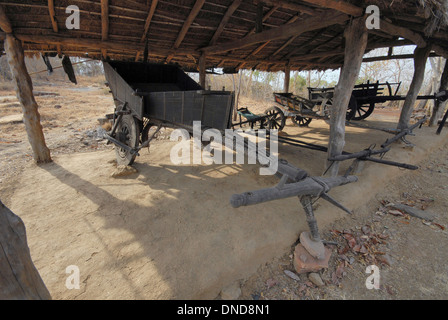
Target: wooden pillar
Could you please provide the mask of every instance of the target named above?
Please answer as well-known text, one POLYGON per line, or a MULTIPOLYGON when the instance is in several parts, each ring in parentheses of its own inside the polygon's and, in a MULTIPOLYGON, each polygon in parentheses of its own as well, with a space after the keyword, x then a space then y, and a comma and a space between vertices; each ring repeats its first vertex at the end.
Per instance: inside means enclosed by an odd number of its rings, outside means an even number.
POLYGON ((424 79, 426 63, 430 53, 430 46, 427 46, 424 48, 417 47, 414 52, 414 72, 413 79, 403 105, 398 125, 398 130, 403 130, 408 128, 410 120, 418 94, 421 88, 424 79))
MULTIPOLYGON (((430 120, 429 125, 430 126, 435 126, 438 124, 438 120, 442 117, 444 111, 447 104, 447 101, 443 102, 439 101, 436 100, 434 106, 430 120)), ((445 91, 443 90, 448 90, 448 60, 446 60, 444 70, 441 77, 440 86, 438 92, 445 91)))
MULTIPOLYGON (((345 132, 346 112, 354 86, 358 77, 367 44, 368 35, 365 23, 365 16, 351 21, 347 27, 344 34, 345 40, 345 51, 344 64, 341 70, 339 80, 334 92, 333 103, 330 116, 330 135, 328 153, 328 159, 342 154, 345 143, 345 132)), ((339 162, 330 163, 329 161, 326 165, 331 166, 327 173, 331 176, 337 176, 339 169, 339 162)))
POLYGON ((51 296, 33 263, 27 243, 25 227, 21 219, 4 206, 0 200, 0 300, 50 300, 51 296))
POLYGON ((284 85, 284 93, 289 93, 290 79, 290 72, 291 68, 289 63, 285 65, 285 69, 284 74, 285 72, 284 85))
POLYGON ((34 159, 36 163, 44 163, 51 162, 50 150, 47 148, 40 120, 40 115, 38 111, 38 106, 35 100, 33 93, 32 81, 27 71, 24 59, 24 52, 20 41, 16 39, 12 34, 6 34, 5 43, 4 41, 7 60, 10 67, 16 89, 17 96, 22 106, 23 118, 29 141, 31 145, 34 159))
POLYGON ((199 64, 199 83, 201 87, 205 90, 206 80, 206 59, 205 54, 202 54, 199 59, 198 66, 199 64))

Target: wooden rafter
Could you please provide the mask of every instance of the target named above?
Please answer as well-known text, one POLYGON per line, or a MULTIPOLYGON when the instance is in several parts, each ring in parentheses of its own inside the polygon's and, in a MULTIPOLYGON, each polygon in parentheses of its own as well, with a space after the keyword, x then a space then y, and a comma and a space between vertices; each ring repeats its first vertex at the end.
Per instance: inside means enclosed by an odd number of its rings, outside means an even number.
POLYGON ((158 0, 152 0, 150 9, 148 13, 145 23, 144 31, 140 41, 143 42, 144 42, 146 38, 149 31, 149 28, 153 17, 158 3, 158 0))
POLYGON ((309 15, 315 15, 316 11, 313 9, 309 7, 299 4, 292 2, 280 0, 254 0, 253 2, 256 4, 260 2, 262 2, 267 5, 271 6, 275 6, 286 9, 302 13, 305 13, 309 15))
POLYGON ((348 20, 348 16, 344 14, 325 13, 321 16, 312 17, 289 24, 287 24, 255 34, 237 40, 224 43, 218 45, 210 46, 200 49, 206 53, 212 53, 223 52, 245 47, 258 43, 263 42, 286 38, 304 33, 309 31, 321 29, 331 25, 343 23, 348 20))
POLYGON ((209 45, 213 45, 216 43, 224 29, 233 13, 236 11, 240 4, 241 4, 242 0, 234 0, 227 10, 223 17, 210 42, 209 45))
MULTIPOLYGON (((181 30, 178 35, 173 46, 173 49, 177 49, 181 46, 180 45, 184 39, 191 25, 200 11, 205 2, 205 0, 196 0, 195 4, 192 9, 189 15, 185 21, 183 25, 181 30)), ((173 57, 173 55, 171 55, 167 57, 167 63, 169 63, 173 57)))
POLYGON ((3 7, 0 4, 0 27, 4 32, 8 34, 13 32, 13 29, 10 21, 5 12, 3 7))
POLYGON ((54 0, 48 0, 48 5, 49 13, 52 25, 53 31, 56 33, 58 33, 58 26, 55 13, 54 0))
MULTIPOLYGON (((109 38, 109 0, 101 0, 101 14, 102 34, 102 41, 107 41, 109 38)), ((102 49, 102 54, 103 58, 107 58, 107 51, 106 49, 102 49)))
MULTIPOLYGON (((250 53, 246 58, 253 56, 257 54, 271 42, 271 40, 270 40, 263 43, 250 53)), ((297 15, 293 16, 286 24, 290 24, 294 22, 298 19, 299 16, 297 15)), ((238 68, 242 68, 244 66, 244 62, 242 65, 238 66, 238 68)))
POLYGON ((364 12, 365 11, 361 8, 351 4, 345 1, 337 0, 302 0, 302 1, 328 9, 333 9, 346 14, 354 16, 362 16, 364 12))

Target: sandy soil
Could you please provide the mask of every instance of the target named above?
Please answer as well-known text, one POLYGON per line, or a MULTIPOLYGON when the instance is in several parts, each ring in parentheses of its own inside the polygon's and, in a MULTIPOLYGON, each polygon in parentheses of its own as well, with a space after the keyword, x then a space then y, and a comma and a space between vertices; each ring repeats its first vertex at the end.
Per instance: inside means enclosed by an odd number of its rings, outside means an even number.
MULTIPOLYGON (((47 141, 55 162, 37 167, 31 160, 23 124, 9 124, 0 126, 1 175, 0 194, 1 200, 25 221, 33 260, 54 299, 217 299, 223 287, 235 283, 243 290, 240 299, 353 299, 447 298, 446 262, 448 255, 444 249, 448 234, 441 228, 447 225, 447 150, 445 146, 447 131, 436 137, 433 129, 424 127, 409 139, 417 146, 410 150, 398 144, 386 155, 386 159, 420 165, 421 169, 414 172, 367 162, 357 184, 344 186, 332 191, 332 196, 354 211, 352 218, 321 200, 316 205, 316 216, 322 233, 326 239, 336 242, 329 269, 320 274, 326 285, 318 289, 302 274, 299 281, 289 278, 283 271, 293 269, 291 263, 292 247, 301 232, 307 230, 304 213, 297 199, 289 199, 251 207, 233 209, 228 202, 232 194, 273 186, 278 182, 277 178, 260 176, 256 165, 172 165, 168 154, 175 143, 162 139, 155 141, 148 150, 143 150, 135 165, 138 173, 118 180, 109 176, 115 169, 113 148, 93 134, 99 125, 97 120, 113 110, 113 100, 99 83, 81 83, 80 87, 64 84, 56 86, 36 86, 35 91, 54 92, 57 96, 37 96, 47 141), (346 240, 340 235, 345 231, 355 233, 367 224, 386 238, 378 249, 384 251, 390 265, 381 264, 382 286, 378 291, 367 290, 365 286, 367 257, 351 251, 343 252, 346 240), (437 215, 436 223, 424 223, 417 218, 397 217, 381 211, 384 201, 405 201, 409 204, 422 205, 437 215), (65 285, 66 268, 71 265, 79 266, 81 283, 80 290, 68 290, 65 285)), ((325 153, 281 145, 280 156, 313 175, 322 175, 325 163, 325 153)), ((347 129, 346 151, 359 151, 375 143, 379 145, 391 136, 385 132, 351 127, 347 129)), ((322 121, 313 121, 308 128, 298 128, 288 120, 284 134, 325 146, 328 135, 328 125, 322 121)), ((397 112, 378 109, 366 124, 392 128, 397 119, 397 112)), ((11 92, 1 92, 0 117, 21 112, 11 92)), ((271 102, 260 103, 242 99, 242 104, 260 114, 271 102)), ((344 163, 342 171, 350 164, 344 163)))

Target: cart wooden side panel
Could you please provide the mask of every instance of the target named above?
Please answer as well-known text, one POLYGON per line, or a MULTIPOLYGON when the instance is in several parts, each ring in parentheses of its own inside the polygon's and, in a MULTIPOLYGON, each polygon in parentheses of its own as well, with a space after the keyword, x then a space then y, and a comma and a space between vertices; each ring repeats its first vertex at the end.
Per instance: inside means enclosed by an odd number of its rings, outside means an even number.
POLYGON ((123 107, 125 102, 127 102, 127 108, 131 110, 132 115, 141 121, 143 118, 144 104, 143 98, 138 96, 133 95, 134 90, 122 77, 108 62, 103 64, 106 79, 111 90, 113 95, 115 104, 117 108, 117 111, 121 111, 123 107))

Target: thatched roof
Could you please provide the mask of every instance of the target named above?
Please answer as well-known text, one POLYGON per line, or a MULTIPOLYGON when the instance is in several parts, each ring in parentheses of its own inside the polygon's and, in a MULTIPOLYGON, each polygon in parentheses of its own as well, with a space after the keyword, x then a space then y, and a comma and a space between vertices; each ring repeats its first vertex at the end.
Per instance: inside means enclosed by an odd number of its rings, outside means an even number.
POLYGON ((366 0, 362 1, 322 0, 264 0, 261 5, 259 0, 125 0, 57 0, 0 0, 0 5, 9 20, 15 36, 23 41, 26 52, 57 52, 72 56, 87 56, 98 59, 105 56, 111 59, 128 60, 142 60, 147 39, 150 61, 177 63, 186 68, 196 68, 201 54, 206 53, 206 67, 255 68, 262 70, 283 70, 287 63, 292 70, 323 69, 337 69, 343 64, 344 28, 352 16, 362 16, 367 5, 374 4, 380 8, 382 27, 369 33, 368 50, 381 47, 391 47, 415 43, 421 45, 433 45, 437 54, 446 56, 448 51, 448 9, 447 0, 366 0), (79 6, 81 22, 79 30, 68 30, 64 24, 68 15, 65 8, 70 5, 79 6))

